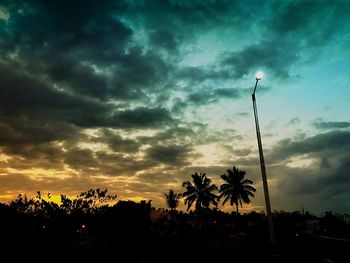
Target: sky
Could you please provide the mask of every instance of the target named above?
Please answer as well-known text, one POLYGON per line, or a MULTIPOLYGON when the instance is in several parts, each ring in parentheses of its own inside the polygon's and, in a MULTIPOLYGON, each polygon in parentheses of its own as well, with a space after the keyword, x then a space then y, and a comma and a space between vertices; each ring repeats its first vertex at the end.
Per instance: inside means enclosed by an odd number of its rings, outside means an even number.
MULTIPOLYGON (((117 194, 119 200, 151 200, 154 207, 166 207, 164 193, 171 189, 183 193, 182 182, 191 179, 191 173, 204 172, 218 186, 224 182, 219 177, 234 166, 246 172, 246 177, 254 181, 257 192, 250 205, 245 205, 242 211, 264 211, 264 199, 251 96, 257 71, 264 71, 264 77, 258 84, 256 95, 272 210, 296 211, 303 209, 315 214, 330 211, 338 213, 350 213, 350 81, 350 0, 323 1, 253 1, 214 0, 202 1, 148 0, 90 1, 46 0, 20 1, 0 0, 0 202, 8 202, 22 192, 34 196, 37 190, 56 196, 63 194, 74 196, 91 188, 107 188, 110 194, 117 194)), ((218 207, 230 212, 233 207, 218 207)))

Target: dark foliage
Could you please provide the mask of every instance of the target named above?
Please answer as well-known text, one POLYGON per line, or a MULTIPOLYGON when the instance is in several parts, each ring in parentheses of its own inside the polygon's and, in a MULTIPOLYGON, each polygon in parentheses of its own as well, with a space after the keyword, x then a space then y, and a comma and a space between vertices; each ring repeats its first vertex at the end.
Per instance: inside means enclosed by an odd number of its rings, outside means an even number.
POLYGON ((342 258, 349 249, 350 227, 344 216, 327 212, 321 219, 308 213, 292 212, 274 212, 273 216, 278 247, 278 257, 272 257, 268 239, 266 216, 262 213, 252 212, 248 214, 227 213, 216 209, 203 208, 199 211, 186 212, 173 210, 172 215, 169 219, 167 210, 159 210, 151 207, 151 201, 142 201, 138 203, 131 201, 120 201, 109 207, 105 202, 116 197, 108 197, 107 191, 90 190, 69 201, 64 197, 61 205, 42 199, 40 191, 35 199, 29 199, 22 195, 8 205, 0 204, 0 223, 1 239, 0 247, 3 258, 9 257, 13 261, 34 259, 40 261, 44 259, 90 261, 113 259, 117 262, 183 262, 220 262, 229 258, 236 262, 322 262, 324 258, 337 259, 337 262, 344 262, 342 258), (162 215, 155 220, 151 215, 157 212, 162 215))

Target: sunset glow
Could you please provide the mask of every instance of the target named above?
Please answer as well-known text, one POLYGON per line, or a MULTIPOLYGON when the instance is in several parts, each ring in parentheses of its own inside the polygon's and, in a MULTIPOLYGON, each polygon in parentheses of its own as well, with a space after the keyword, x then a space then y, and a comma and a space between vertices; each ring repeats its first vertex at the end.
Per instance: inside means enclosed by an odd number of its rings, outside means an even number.
MULTIPOLYGON (((257 189, 256 196, 249 206, 244 207, 242 211, 264 211, 264 199, 251 96, 254 85, 259 80, 256 94, 262 140, 269 183, 272 210, 300 210, 301 203, 312 212, 320 213, 331 209, 339 213, 350 212, 350 82, 349 78, 350 58, 350 5, 349 1, 110 1, 63 2, 19 1, 0 2, 0 202, 9 202, 22 192, 34 197, 38 190, 51 195, 56 202, 60 194, 74 196, 91 188, 108 189, 109 193, 118 195, 119 200, 152 200, 152 207, 166 207, 164 193, 171 189, 180 193, 184 191, 183 182, 190 179, 194 172, 204 172, 218 187, 222 182, 221 175, 234 166, 244 170, 257 189)), ((218 206, 226 211, 233 208, 218 206)))

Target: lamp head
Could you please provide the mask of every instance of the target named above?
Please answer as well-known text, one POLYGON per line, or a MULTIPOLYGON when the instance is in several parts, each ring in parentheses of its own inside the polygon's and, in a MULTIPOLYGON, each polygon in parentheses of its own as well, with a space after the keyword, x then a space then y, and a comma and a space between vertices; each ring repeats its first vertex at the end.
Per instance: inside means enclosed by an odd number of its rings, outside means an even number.
POLYGON ((258 71, 255 75, 256 80, 260 80, 264 77, 264 73, 260 71, 258 71))

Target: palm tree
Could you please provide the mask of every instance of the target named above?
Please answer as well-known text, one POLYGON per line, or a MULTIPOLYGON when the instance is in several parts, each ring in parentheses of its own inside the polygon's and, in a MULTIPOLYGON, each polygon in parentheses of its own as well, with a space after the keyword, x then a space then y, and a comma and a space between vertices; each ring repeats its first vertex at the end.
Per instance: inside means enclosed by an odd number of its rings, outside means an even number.
POLYGON ((226 182, 220 186, 220 199, 224 196, 223 206, 230 199, 230 206, 236 205, 237 214, 239 213, 238 208, 238 204, 242 207, 242 203, 248 204, 251 202, 250 197, 254 197, 256 196, 252 193, 257 191, 252 185, 254 182, 248 179, 245 179, 246 172, 240 170, 234 166, 232 170, 228 169, 226 174, 221 175, 221 178, 226 182))
POLYGON ((192 174, 193 184, 189 181, 185 181, 182 186, 186 188, 186 191, 182 194, 185 199, 185 206, 187 203, 187 210, 189 210, 195 201, 195 210, 198 211, 202 210, 204 208, 208 208, 212 204, 217 206, 218 202, 218 196, 212 192, 218 191, 217 186, 211 182, 210 178, 207 178, 205 173, 196 173, 192 174))
POLYGON ((180 197, 181 199, 181 194, 179 193, 175 193, 174 190, 170 189, 168 193, 164 193, 168 207, 173 211, 176 210, 176 209, 178 205, 180 197))

